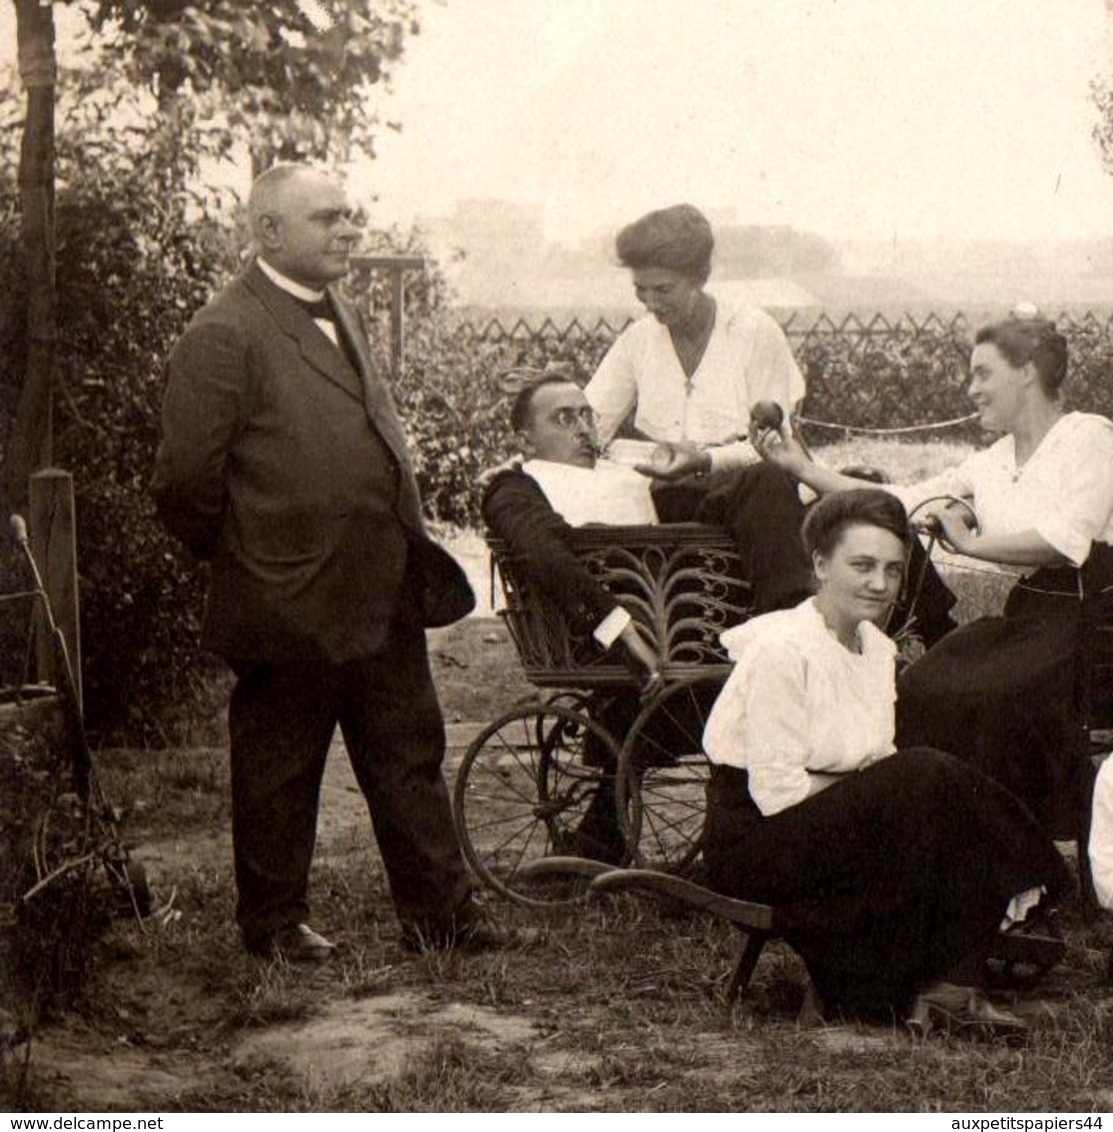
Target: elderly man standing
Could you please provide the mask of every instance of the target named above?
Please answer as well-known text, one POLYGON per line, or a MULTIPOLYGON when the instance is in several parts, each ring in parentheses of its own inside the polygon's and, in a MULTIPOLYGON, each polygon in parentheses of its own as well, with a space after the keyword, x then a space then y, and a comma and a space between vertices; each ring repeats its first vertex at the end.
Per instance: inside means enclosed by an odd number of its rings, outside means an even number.
POLYGON ((312 962, 328 958, 334 946, 308 926, 307 895, 320 788, 330 741, 339 723, 360 789, 365 794, 406 946, 499 946, 507 937, 476 904, 454 832, 442 771, 445 732, 427 660, 424 627, 450 623, 468 613, 475 600, 460 568, 424 531, 417 488, 398 417, 386 386, 374 370, 360 318, 329 286, 344 275, 357 233, 344 192, 329 176, 306 165, 284 164, 265 172, 252 187, 248 206, 255 256, 247 270, 197 314, 172 352, 153 490, 162 521, 198 557, 213 562, 202 643, 228 660, 237 678, 229 710, 237 919, 250 952, 312 962))

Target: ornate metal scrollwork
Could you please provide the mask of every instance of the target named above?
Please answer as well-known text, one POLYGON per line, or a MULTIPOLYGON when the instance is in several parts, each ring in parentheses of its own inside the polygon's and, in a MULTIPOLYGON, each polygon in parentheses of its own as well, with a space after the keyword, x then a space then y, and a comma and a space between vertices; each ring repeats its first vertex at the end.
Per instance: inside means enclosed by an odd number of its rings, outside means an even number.
MULTIPOLYGON (((632 615, 643 634, 656 651, 666 678, 675 678, 729 665, 718 639, 722 631, 747 619, 752 613, 752 588, 741 576, 741 559, 728 535, 719 528, 692 523, 663 526, 583 528, 575 532, 574 549, 585 565, 632 615)), ((574 633, 558 608, 528 584, 502 542, 488 539, 502 580, 507 609, 504 614, 529 679, 540 686, 601 686, 633 683, 633 676, 615 653, 605 654, 587 637, 574 633)))

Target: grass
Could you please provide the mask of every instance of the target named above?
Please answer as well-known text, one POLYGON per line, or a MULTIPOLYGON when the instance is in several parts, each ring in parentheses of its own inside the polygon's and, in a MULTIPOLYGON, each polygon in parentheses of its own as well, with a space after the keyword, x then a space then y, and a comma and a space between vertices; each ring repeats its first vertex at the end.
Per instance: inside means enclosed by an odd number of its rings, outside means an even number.
MULTIPOLYGON (((1067 960, 1038 985, 1003 992, 1034 1021, 1032 1039, 1020 1049, 946 1039, 912 1040, 898 1028, 856 1024, 797 1030, 795 1020, 805 983, 801 961, 782 943, 766 947, 747 1000, 729 1007, 723 997, 737 942, 731 929, 704 916, 680 914, 628 895, 553 913, 492 902, 505 921, 541 929, 537 947, 471 957, 403 952, 366 815, 358 799, 345 824, 330 797, 312 878, 315 925, 343 945, 333 964, 311 971, 252 959, 242 951, 234 929, 226 752, 216 747, 158 752, 108 751, 97 754, 108 795, 129 811, 125 830, 139 860, 159 860, 179 917, 157 922, 118 921, 100 944, 83 1000, 30 1048, 37 1055, 59 1034, 104 1057, 82 1078, 58 1082, 19 1046, 0 1055, 0 1099, 16 1110, 144 1108, 166 1111, 1088 1111, 1109 1109, 1113 1092, 1113 992, 1107 972, 1113 929, 1107 918, 1087 923, 1076 906, 1065 909, 1067 960), (239 1055, 252 1037, 291 1033, 303 1052, 337 1010, 357 1011, 398 1001, 393 1027, 410 1045, 397 1073, 375 1075, 390 1034, 369 1028, 352 1040, 367 1045, 367 1072, 343 1077, 334 1071, 345 1050, 323 1047, 320 1066, 301 1072, 279 1055, 239 1055), (124 1054, 149 1067, 116 1095, 102 1089, 124 1054), (154 1080, 160 1066, 169 1072, 173 1086, 154 1080), (464 1021, 448 1022, 453 1010, 467 1010, 464 1021)), ((431 652, 448 719, 485 721, 527 690, 504 630, 493 620, 472 620, 434 637, 431 652)), ((908 479, 951 455, 931 445, 854 456, 908 479)), ((954 574, 971 616, 990 608, 994 596, 984 575, 954 574)))
MULTIPOLYGON (((1023 1050, 940 1039, 913 1041, 895 1027, 850 1025, 800 1031, 794 1027, 805 975, 797 957, 782 943, 766 948, 749 998, 730 1008, 723 997, 737 939, 728 927, 700 915, 678 914, 629 896, 586 905, 571 914, 497 906, 504 919, 542 929, 536 948, 469 957, 452 954, 411 957, 401 950, 378 860, 364 822, 362 839, 346 832, 318 860, 311 883, 323 930, 336 934, 344 949, 328 968, 309 970, 248 958, 233 931, 230 862, 219 852, 184 862, 176 877, 181 919, 163 928, 121 920, 104 942, 79 1017, 83 1043, 147 1051, 177 1067, 183 1087, 175 1095, 134 1094, 130 1105, 169 1111, 879 1111, 902 1110, 1090 1111, 1108 1107, 1113 1073, 1113 1001, 1104 966, 1112 936, 1105 921, 1089 924, 1067 909, 1068 961, 1038 988, 1011 992, 1036 1020, 1034 1036, 1023 1050), (372 1002, 389 995, 410 995, 399 1023, 419 1038, 401 1072, 386 1080, 337 1079, 326 1073, 298 1073, 276 1059, 239 1060, 232 1054, 247 1036, 321 1022, 336 1005, 372 1002), (438 1010, 460 1003, 498 1018, 527 1020, 529 1039, 502 1041, 437 1023, 438 1010)), ((183 812, 223 821, 224 763, 212 782, 209 751, 146 754, 143 775, 129 751, 102 756, 104 778, 116 797, 123 786, 153 796, 160 782, 162 805, 134 812, 131 834, 141 860, 144 847, 180 837, 183 812), (207 783, 199 802, 195 778, 207 783)), ((19 1049, 5 1057, 9 1101, 17 1108, 80 1107, 81 1096, 63 1096, 21 1068, 19 1049)))

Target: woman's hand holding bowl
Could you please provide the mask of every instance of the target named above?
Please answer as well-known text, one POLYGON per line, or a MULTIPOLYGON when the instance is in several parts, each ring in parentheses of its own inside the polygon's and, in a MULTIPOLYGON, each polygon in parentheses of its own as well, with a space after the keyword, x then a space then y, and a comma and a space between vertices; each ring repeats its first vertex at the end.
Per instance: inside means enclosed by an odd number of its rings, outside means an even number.
POLYGON ((707 450, 690 441, 678 441, 659 444, 648 464, 644 462, 634 465, 637 471, 652 478, 664 480, 675 480, 694 475, 706 475, 710 470, 711 462, 710 455, 707 450))

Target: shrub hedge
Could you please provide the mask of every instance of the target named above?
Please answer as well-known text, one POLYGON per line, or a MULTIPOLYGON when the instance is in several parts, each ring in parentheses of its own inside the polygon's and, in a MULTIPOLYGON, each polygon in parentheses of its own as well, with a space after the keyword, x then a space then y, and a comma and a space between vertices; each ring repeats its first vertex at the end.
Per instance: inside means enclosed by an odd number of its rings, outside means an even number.
MULTIPOLYGON (((63 141, 59 153, 61 181, 56 210, 57 271, 57 370, 54 403, 53 463, 74 472, 78 525, 78 553, 84 685, 88 727, 97 740, 155 744, 180 739, 190 711, 204 688, 198 639, 204 577, 160 527, 147 488, 158 440, 163 360, 170 345, 234 260, 227 237, 197 215, 196 200, 174 191, 157 160, 134 165, 125 150, 63 141)), ((20 313, 24 290, 18 287, 0 293, 0 327, 9 328, 8 351, 0 361, 0 399, 13 407, 22 374, 24 323, 20 313)), ((18 213, 0 212, 0 263, 19 258, 18 213)), ((0 193, 16 197, 10 170, 0 184, 0 193)), ((26 619, 25 609, 11 614, 26 619)))

